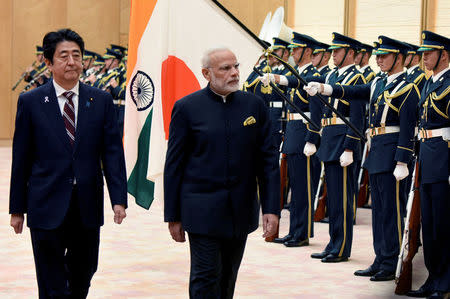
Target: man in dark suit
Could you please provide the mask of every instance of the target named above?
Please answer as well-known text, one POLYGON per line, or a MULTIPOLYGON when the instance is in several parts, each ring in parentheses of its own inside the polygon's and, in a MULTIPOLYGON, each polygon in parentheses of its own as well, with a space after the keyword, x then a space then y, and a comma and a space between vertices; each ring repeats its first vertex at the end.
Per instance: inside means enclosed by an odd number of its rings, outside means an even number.
POLYGON ((238 271, 245 247, 247 235, 258 228, 259 210, 259 203, 262 204, 264 237, 269 237, 275 234, 278 225, 280 176, 278 162, 278 151, 272 139, 270 119, 267 107, 261 98, 249 93, 239 91, 239 70, 235 55, 228 49, 220 48, 207 51, 202 61, 202 74, 209 82, 208 86, 177 101, 174 106, 170 125, 168 146, 164 174, 164 220, 169 223, 169 230, 173 239, 178 242, 185 242, 185 230, 189 233, 191 256, 191 267, 189 293, 191 298, 232 298, 238 271), (259 190, 259 201, 257 197, 257 186, 259 190))
POLYGON ((34 90, 19 96, 13 145, 13 155, 10 194, 10 204, 11 224, 17 234, 22 232, 25 212, 27 216, 27 224, 30 228, 39 290, 39 298, 86 298, 92 277, 97 269, 100 227, 103 223, 103 184, 102 169, 108 185, 109 193, 114 212, 114 221, 120 224, 126 215, 125 210, 127 203, 125 167, 123 149, 116 121, 112 99, 110 95, 95 88, 89 87, 79 82, 79 77, 82 71, 82 62, 84 43, 81 37, 75 32, 68 29, 63 29, 56 32, 48 32, 43 40, 45 62, 53 75, 53 80, 34 90))

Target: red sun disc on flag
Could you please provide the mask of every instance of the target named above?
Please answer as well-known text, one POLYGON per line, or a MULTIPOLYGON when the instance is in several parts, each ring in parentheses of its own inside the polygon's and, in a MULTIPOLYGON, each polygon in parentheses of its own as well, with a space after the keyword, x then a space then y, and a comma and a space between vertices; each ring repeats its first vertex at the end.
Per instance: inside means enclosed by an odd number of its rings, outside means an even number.
POLYGON ((162 86, 161 84, 162 92, 162 102, 164 123, 164 127, 166 139, 168 139, 169 131, 169 124, 170 122, 172 109, 175 102, 183 97, 192 93, 200 89, 200 85, 194 74, 185 63, 184 61, 174 56, 170 56, 162 63, 162 86))

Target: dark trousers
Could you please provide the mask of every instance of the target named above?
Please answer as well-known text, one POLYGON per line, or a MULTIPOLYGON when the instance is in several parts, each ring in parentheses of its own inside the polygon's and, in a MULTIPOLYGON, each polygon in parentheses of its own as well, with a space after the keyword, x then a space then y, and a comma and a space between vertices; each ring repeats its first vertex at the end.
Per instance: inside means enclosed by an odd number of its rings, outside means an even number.
POLYGON ((216 238, 203 235, 189 233, 191 263, 189 291, 190 298, 197 299, 207 299, 205 298, 218 299, 233 298, 234 290, 239 267, 243 256, 247 238, 237 239, 216 238))
POLYGON ((397 182, 392 172, 386 173, 371 174, 369 177, 371 189, 372 205, 372 220, 373 242, 374 249, 376 256, 373 265, 373 269, 385 270, 390 272, 394 272, 396 268, 399 253, 402 240, 402 234, 404 226, 403 215, 405 200, 404 201, 405 194, 404 190, 406 183, 405 179, 401 181, 397 182))
POLYGON ((429 277, 427 281, 432 290, 437 291, 446 292, 450 291, 450 206, 450 189, 448 181, 437 182, 439 183, 423 184, 420 185, 422 232, 424 259, 426 267, 429 273, 429 277))
POLYGON ((325 168, 325 178, 327 186, 327 204, 329 216, 329 229, 330 241, 326 247, 325 251, 336 256, 343 257, 350 257, 352 244, 353 222, 353 211, 354 189, 355 186, 354 181, 355 165, 353 163, 346 167, 341 167, 339 162, 324 162, 325 168))
POLYGON ((98 257, 100 228, 86 228, 82 225, 78 206, 74 198, 76 198, 74 190, 69 210, 62 225, 55 229, 49 230, 31 228, 31 237, 36 270, 40 299, 79 299, 87 297, 91 279, 96 271, 98 262, 98 257))
POLYGON ((302 152, 297 154, 287 154, 288 169, 291 189, 290 217, 289 235, 291 235, 294 240, 303 240, 311 238, 314 236, 313 225, 314 215, 313 209, 315 194, 315 190, 318 185, 314 186, 314 174, 317 170, 311 160, 317 160, 316 156, 307 157, 302 152))

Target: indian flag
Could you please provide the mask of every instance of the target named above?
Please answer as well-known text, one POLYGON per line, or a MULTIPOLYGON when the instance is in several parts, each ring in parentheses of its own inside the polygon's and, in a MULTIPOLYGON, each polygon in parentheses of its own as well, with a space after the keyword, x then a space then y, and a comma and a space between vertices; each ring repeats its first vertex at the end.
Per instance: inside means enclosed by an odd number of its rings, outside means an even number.
POLYGON ((163 199, 163 172, 171 112, 175 101, 207 85, 201 73, 201 57, 207 49, 223 46, 230 48, 236 55, 241 65, 241 79, 245 79, 252 70, 254 64, 261 54, 261 47, 254 38, 227 14, 217 2, 212 0, 132 0, 131 5, 125 118, 124 141, 129 193, 135 198, 138 205, 148 209, 154 199, 163 199))

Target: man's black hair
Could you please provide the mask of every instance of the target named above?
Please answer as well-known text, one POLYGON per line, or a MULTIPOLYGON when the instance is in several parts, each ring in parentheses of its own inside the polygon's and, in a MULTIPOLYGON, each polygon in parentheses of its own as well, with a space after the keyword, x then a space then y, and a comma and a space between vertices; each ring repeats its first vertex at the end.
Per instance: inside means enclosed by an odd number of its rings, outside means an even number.
POLYGON ((84 53, 84 42, 80 35, 71 29, 65 28, 66 29, 61 29, 57 31, 48 32, 43 39, 43 51, 44 57, 53 63, 53 57, 57 46, 60 42, 67 41, 75 42, 79 46, 81 51, 81 55, 85 54, 84 53))

